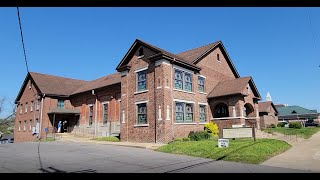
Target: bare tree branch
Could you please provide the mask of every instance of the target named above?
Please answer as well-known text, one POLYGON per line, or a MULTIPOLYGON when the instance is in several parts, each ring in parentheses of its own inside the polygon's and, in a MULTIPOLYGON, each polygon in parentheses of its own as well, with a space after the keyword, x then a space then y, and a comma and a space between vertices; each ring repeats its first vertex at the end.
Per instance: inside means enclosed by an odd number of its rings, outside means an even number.
POLYGON ((3 109, 3 106, 5 99, 6 98, 0 98, 0 115, 3 109))

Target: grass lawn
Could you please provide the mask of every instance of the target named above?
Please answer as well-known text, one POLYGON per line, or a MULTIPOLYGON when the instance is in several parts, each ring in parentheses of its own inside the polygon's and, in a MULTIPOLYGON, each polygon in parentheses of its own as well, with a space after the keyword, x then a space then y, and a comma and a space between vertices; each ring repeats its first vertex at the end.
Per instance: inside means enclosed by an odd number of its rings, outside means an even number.
POLYGON ((283 141, 271 139, 257 139, 255 143, 253 139, 238 139, 234 140, 230 140, 229 147, 227 148, 217 148, 218 143, 217 140, 188 141, 186 142, 174 142, 167 145, 161 147, 156 150, 157 151, 176 154, 180 154, 218 160, 241 162, 245 163, 258 164, 263 162, 271 157, 281 153, 289 149, 292 146, 283 141))
POLYGON ((117 142, 121 141, 116 137, 111 136, 109 137, 98 137, 91 140, 102 141, 117 142))
POLYGON ((282 127, 279 127, 275 128, 269 128, 263 131, 268 132, 276 132, 288 135, 296 135, 297 133, 298 137, 301 137, 307 139, 311 137, 314 134, 319 131, 320 131, 320 127, 307 127, 299 129, 289 128, 282 127))

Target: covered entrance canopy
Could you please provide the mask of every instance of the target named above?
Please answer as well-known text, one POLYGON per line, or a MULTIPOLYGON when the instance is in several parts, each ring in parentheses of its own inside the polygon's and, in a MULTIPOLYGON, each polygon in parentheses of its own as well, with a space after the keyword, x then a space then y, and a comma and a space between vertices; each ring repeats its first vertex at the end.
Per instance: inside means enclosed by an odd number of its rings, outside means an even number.
POLYGON ((63 132, 61 133, 67 132, 71 132, 76 125, 78 124, 80 115, 80 110, 78 109, 68 109, 60 108, 56 108, 54 109, 50 109, 48 112, 49 118, 52 124, 53 128, 52 127, 52 132, 57 132, 58 130, 58 124, 60 120, 61 122, 61 128, 59 132, 63 132))

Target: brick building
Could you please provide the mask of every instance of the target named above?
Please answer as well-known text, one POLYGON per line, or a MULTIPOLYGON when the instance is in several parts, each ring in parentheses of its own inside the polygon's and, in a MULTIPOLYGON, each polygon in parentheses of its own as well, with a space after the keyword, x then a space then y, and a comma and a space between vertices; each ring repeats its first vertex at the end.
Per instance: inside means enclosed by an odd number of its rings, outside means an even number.
POLYGON ((185 137, 192 131, 203 130, 203 124, 213 121, 219 125, 220 129, 234 125, 260 127, 258 102, 261 98, 257 89, 251 77, 240 77, 221 41, 186 51, 178 54, 174 54, 136 39, 116 68, 117 73, 103 77, 93 81, 85 81, 35 73, 29 73, 26 78, 16 99, 18 110, 15 128, 15 142, 33 140, 37 131, 41 130, 40 137, 44 136, 46 127, 52 132, 58 121, 67 121, 67 132, 79 132, 101 136, 116 135, 120 134, 121 141, 166 143, 178 137, 185 137), (31 103, 39 105, 36 110, 31 111, 31 103), (23 127, 30 125, 30 130, 23 127), (18 109, 22 109, 21 114, 18 109))
POLYGON ((258 103, 259 107, 260 125, 261 128, 264 129, 268 127, 272 124, 277 125, 278 123, 278 111, 276 107, 275 106, 272 101, 266 101, 264 102, 260 102, 258 103))

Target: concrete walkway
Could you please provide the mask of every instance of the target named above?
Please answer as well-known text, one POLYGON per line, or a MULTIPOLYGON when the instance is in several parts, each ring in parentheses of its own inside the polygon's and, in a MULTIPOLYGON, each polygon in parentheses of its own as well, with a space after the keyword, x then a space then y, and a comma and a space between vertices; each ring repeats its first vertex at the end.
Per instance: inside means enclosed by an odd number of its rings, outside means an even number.
POLYGON ((141 148, 145 149, 149 149, 154 150, 166 144, 147 143, 143 143, 127 142, 116 142, 100 141, 92 140, 91 141, 92 137, 85 137, 75 136, 71 134, 58 134, 58 136, 57 141, 68 142, 88 143, 99 144, 113 145, 129 147, 141 148))
POLYGON ((291 148, 287 151, 279 155, 275 156, 264 162, 260 165, 265 165, 277 167, 283 167, 295 169, 305 170, 309 170, 313 172, 320 172, 320 132, 315 133, 311 138, 307 139, 300 140, 292 145, 292 148, 291 148))

